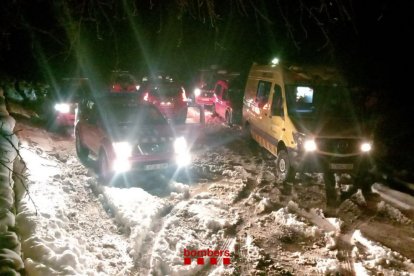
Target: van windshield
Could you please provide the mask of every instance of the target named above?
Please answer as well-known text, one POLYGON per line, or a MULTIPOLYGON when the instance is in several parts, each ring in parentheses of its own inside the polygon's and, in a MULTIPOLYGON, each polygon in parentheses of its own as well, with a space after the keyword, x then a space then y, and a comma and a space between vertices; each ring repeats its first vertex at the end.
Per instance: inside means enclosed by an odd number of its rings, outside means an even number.
POLYGON ((322 116, 328 116, 332 118, 354 118, 359 116, 361 111, 361 96, 344 86, 330 85, 286 85, 286 92, 288 115, 295 117, 303 117, 314 118, 322 116))

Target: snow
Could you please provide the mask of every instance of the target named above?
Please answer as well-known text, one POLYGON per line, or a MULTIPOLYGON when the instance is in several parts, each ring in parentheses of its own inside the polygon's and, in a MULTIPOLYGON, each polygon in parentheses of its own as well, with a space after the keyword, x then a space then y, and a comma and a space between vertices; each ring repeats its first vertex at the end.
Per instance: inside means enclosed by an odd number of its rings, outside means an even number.
POLYGON ((194 261, 189 265, 183 266, 184 250, 228 250, 229 242, 224 236, 223 229, 230 219, 228 207, 220 201, 214 198, 208 193, 200 193, 191 200, 181 202, 173 208, 171 212, 167 217, 162 228, 154 242, 154 246, 151 255, 151 273, 157 275, 193 275, 204 268, 194 261))
MULTIPOLYGON (((318 195, 319 182, 309 187, 303 184, 292 187, 295 192, 294 196, 283 195, 275 182, 275 176, 271 171, 272 160, 264 161, 259 158, 242 155, 220 143, 211 151, 201 151, 200 158, 195 160, 194 170, 200 173, 199 182, 194 184, 156 178, 151 182, 138 179, 129 186, 104 186, 98 183, 94 172, 80 164, 75 156, 73 139, 69 137, 63 138, 26 125, 19 133, 21 154, 28 167, 26 183, 29 192, 25 194, 19 204, 16 222, 21 238, 21 245, 26 275, 196 275, 200 273, 207 275, 258 274, 271 271, 285 273, 298 271, 309 274, 333 275, 344 271, 344 262, 339 256, 345 252, 349 255, 348 263, 358 275, 413 275, 412 261, 384 246, 368 239, 356 228, 348 234, 342 231, 353 224, 345 218, 358 219, 367 204, 365 198, 359 193, 342 204, 338 211, 349 215, 341 219, 336 216, 327 216, 321 208, 304 208, 299 196, 299 188, 318 195), (190 264, 184 264, 185 251, 230 252, 230 265, 223 264, 225 256, 217 256, 218 265, 209 265, 210 256, 204 256, 205 265, 199 265, 194 257, 190 264), (349 247, 340 248, 349 240, 349 247)), ((396 222, 410 225, 411 220, 396 209, 381 201, 378 205, 378 213, 396 222)), ((308 202, 318 202, 315 198, 308 202)))
POLYGON ((114 213, 116 220, 122 225, 130 229, 131 235, 131 241, 133 241, 132 249, 129 253, 137 260, 142 251, 142 246, 144 238, 146 237, 152 228, 153 224, 161 215, 167 207, 165 203, 159 198, 149 194, 140 188, 123 189, 110 187, 105 187, 103 193, 104 201, 114 213))
POLYGON ((70 228, 68 216, 70 211, 67 205, 67 193, 63 190, 61 181, 48 181, 59 172, 58 163, 44 158, 27 148, 21 147, 21 154, 24 160, 26 160, 29 172, 28 180, 30 187, 30 193, 21 200, 19 208, 20 211, 17 217, 19 227, 23 230, 21 231, 22 241, 22 248, 25 253, 25 267, 29 275, 57 275, 58 273, 71 274, 79 274, 94 275, 93 271, 89 268, 97 265, 91 263, 95 260, 86 250, 81 237, 74 237, 68 232, 70 228))
MULTIPOLYGON (((93 178, 81 173, 80 178, 85 186, 89 186, 100 203, 111 212, 118 227, 128 234, 126 252, 137 263, 149 253, 150 260, 150 272, 161 275, 167 271, 172 275, 192 275, 204 267, 194 263, 187 266, 183 265, 183 249, 216 249, 223 245, 223 228, 231 223, 234 214, 229 213, 228 206, 208 193, 201 193, 188 201, 189 186, 172 180, 167 184, 171 195, 168 199, 154 195, 139 187, 126 188, 103 186, 93 178), (150 252, 145 252, 145 247, 150 243, 154 243, 150 252), (158 228, 158 233, 153 232, 158 228), (158 223, 163 219, 163 223, 158 223)), ((73 165, 77 162, 72 157, 60 158, 61 154, 56 154, 56 148, 47 151, 39 150, 47 139, 30 135, 30 139, 22 141, 21 154, 28 165, 28 183, 30 192, 22 200, 19 207, 18 224, 21 229, 22 242, 25 259, 24 264, 28 275, 116 275, 105 272, 110 265, 105 263, 103 252, 104 244, 93 252, 89 249, 91 241, 86 241, 85 237, 72 235, 73 227, 69 218, 77 216, 79 211, 73 209, 69 206, 73 200, 71 196, 76 179, 69 177, 78 174, 79 165, 71 169, 64 168, 67 163, 73 165)), ((228 269, 221 266, 211 271, 212 275, 219 275, 228 269)), ((123 271, 117 271, 118 275, 122 275, 133 268, 128 267, 123 271)), ((153 193, 157 195, 156 188, 153 193)))
POLYGON ((413 266, 412 262, 402 256, 397 252, 395 252, 381 245, 367 239, 363 235, 358 229, 352 237, 354 242, 360 244, 364 246, 369 255, 368 259, 363 261, 363 265, 368 269, 371 269, 380 267, 384 275, 412 275, 412 273, 407 272, 403 272, 388 267, 403 267, 407 266, 412 268, 413 266))

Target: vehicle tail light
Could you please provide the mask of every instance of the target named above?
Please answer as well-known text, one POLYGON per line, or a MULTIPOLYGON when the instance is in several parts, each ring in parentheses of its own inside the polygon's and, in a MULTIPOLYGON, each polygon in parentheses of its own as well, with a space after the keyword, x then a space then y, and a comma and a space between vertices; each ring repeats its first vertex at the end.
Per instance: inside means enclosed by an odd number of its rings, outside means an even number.
POLYGON ((146 93, 145 94, 143 98, 144 101, 148 101, 149 100, 149 96, 148 92, 146 93))
POLYGON ((174 104, 172 102, 168 101, 165 102, 163 101, 159 103, 161 104, 159 105, 164 106, 171 106, 174 104))

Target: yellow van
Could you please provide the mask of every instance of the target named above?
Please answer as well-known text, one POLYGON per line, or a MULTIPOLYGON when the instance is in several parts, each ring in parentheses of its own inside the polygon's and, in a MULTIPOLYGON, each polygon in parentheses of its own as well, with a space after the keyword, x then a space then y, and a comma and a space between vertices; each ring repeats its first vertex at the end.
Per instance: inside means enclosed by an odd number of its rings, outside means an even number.
POLYGON ((293 181, 297 172, 320 172, 324 173, 334 180, 334 173, 347 173, 359 177, 365 176, 371 165, 372 143, 368 131, 361 122, 361 116, 363 108, 363 97, 356 91, 349 89, 343 77, 333 68, 325 66, 301 66, 279 63, 267 65, 253 64, 250 70, 244 93, 242 122, 244 127, 255 141, 261 146, 265 148, 276 157, 276 164, 278 179, 284 182, 289 182, 293 181))

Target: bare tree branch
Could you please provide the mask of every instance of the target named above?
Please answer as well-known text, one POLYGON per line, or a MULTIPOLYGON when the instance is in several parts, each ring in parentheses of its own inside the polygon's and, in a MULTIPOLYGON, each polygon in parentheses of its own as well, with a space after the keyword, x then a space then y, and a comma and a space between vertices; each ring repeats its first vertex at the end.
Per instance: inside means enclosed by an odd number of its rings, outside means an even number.
MULTIPOLYGON (((27 170, 27 166, 23 158, 20 153, 19 149, 15 146, 10 138, 11 136, 15 135, 15 131, 11 134, 6 134, 2 132, 0 134, 1 138, 2 137, 9 143, 16 152, 16 157, 12 160, 7 160, 7 162, 0 160, 0 166, 4 167, 9 171, 10 175, 10 179, 12 175, 18 178, 23 186, 29 199, 33 204, 35 208, 35 212, 37 216, 38 210, 37 206, 36 204, 32 197, 26 184, 27 178, 26 176, 21 174, 20 172, 17 172, 7 164, 13 164, 16 160, 16 158, 19 158, 23 165, 23 170, 27 170)), ((1 122, 0 130, 4 127, 4 122, 1 122)))

